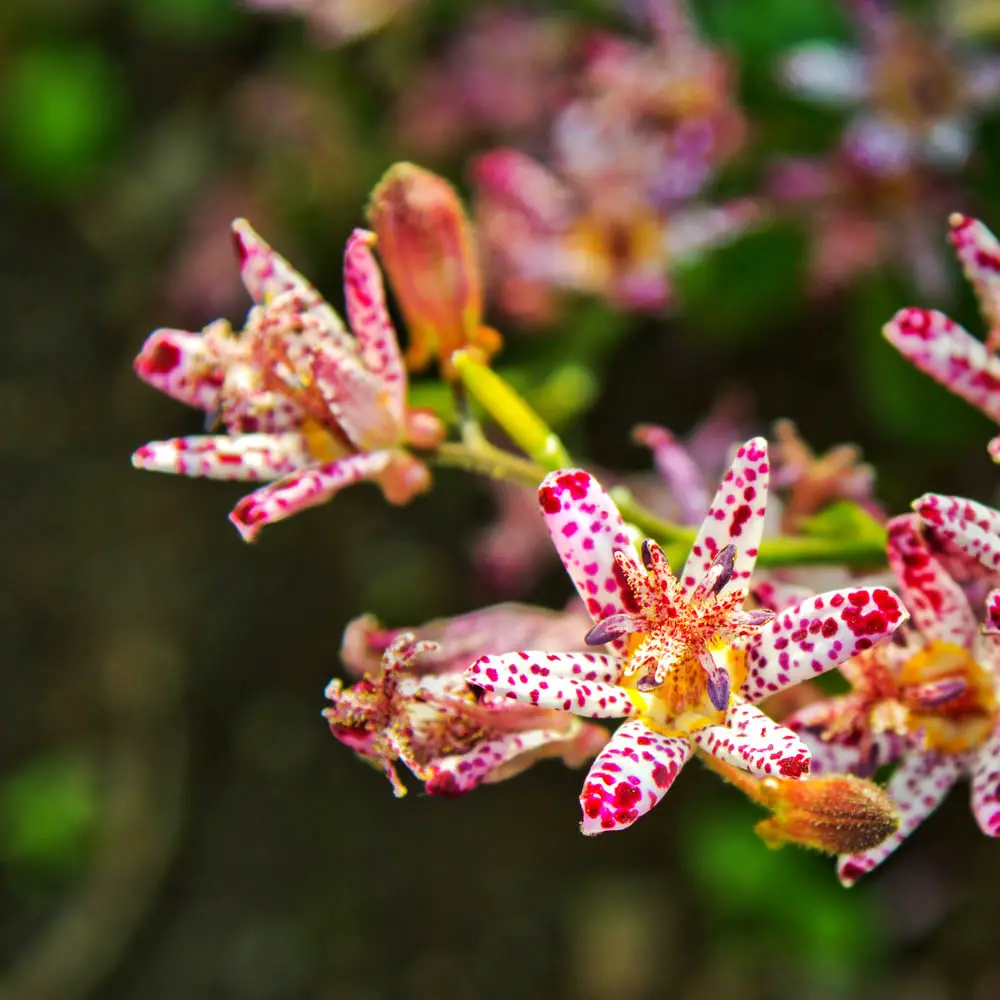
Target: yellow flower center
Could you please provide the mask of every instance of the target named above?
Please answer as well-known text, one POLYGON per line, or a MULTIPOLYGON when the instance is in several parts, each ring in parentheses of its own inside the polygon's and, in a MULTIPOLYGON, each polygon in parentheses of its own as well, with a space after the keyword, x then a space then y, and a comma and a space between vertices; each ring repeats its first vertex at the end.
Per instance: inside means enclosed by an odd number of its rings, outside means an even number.
MULTIPOLYGON (((655 688, 639 691, 636 686, 643 675, 640 670, 622 677, 620 686, 637 710, 644 722, 652 728, 667 735, 688 734, 709 725, 722 724, 726 711, 715 709, 710 702, 706 672, 699 661, 695 650, 689 649, 684 655, 671 664, 663 681, 655 688)), ((747 675, 745 651, 713 642, 708 646, 726 668, 734 691, 741 687, 747 675)), ((633 633, 628 638, 628 660, 644 644, 648 637, 645 633, 633 633)))
POLYGON ((900 700, 909 710, 907 721, 909 732, 924 731, 926 747, 950 754, 965 752, 980 745, 992 730, 996 715, 997 700, 991 676, 972 656, 968 650, 952 643, 935 641, 911 657, 902 667, 899 674, 900 700), (932 707, 919 697, 927 684, 946 686, 948 682, 956 682, 957 694, 932 707))

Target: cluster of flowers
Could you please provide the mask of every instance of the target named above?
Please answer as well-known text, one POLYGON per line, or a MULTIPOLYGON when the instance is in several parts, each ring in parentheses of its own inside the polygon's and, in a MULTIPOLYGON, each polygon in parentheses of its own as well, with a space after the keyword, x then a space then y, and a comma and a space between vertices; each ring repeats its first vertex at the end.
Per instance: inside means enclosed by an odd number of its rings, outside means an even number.
MULTIPOLYGON (((557 437, 489 364, 501 337, 482 323, 482 287, 471 225, 454 190, 441 178, 411 164, 396 164, 372 193, 368 230, 353 232, 343 258, 347 326, 320 293, 241 220, 233 224, 243 281, 254 303, 240 332, 217 320, 200 333, 158 329, 134 362, 139 377, 218 422, 218 433, 149 443, 132 456, 138 468, 265 483, 237 504, 229 517, 245 539, 361 480, 374 481, 391 503, 404 503, 430 486, 432 464, 453 464, 536 488, 536 522, 544 527, 579 596, 562 612, 509 603, 410 629, 388 629, 368 615, 347 625, 342 659, 354 683, 330 682, 326 717, 334 737, 386 773, 397 796, 407 790, 395 767, 404 765, 432 795, 457 795, 516 774, 542 757, 560 757, 572 767, 594 758, 580 796, 584 834, 625 829, 658 804, 693 755, 772 812, 757 830, 772 846, 792 841, 835 854, 845 885, 876 866, 931 812, 963 773, 971 777, 973 813, 984 833, 1000 835, 1000 513, 963 498, 926 494, 909 513, 888 519, 871 497, 872 473, 847 446, 816 458, 787 424, 779 428, 773 459, 763 437, 735 444, 713 500, 697 456, 662 427, 639 429, 686 523, 666 521, 641 506, 622 482, 609 490, 573 462, 557 437), (464 405, 457 437, 440 417, 409 405, 407 371, 434 361, 462 404, 473 396, 524 455, 495 447, 464 405), (794 566, 833 562, 838 586, 817 595, 794 566), (382 267, 407 326, 405 358, 386 305, 382 267), (838 667, 851 689, 829 698, 813 681, 838 667), (896 767, 885 788, 870 780, 884 764, 896 767), (623 719, 611 734, 595 720, 623 719), (782 506, 780 535, 771 531, 777 505, 782 506), (755 563, 772 572, 752 579, 755 563)), ((904 309, 886 327, 887 337, 919 365, 1000 421, 1000 364, 993 353, 1000 316, 1000 247, 981 223, 953 216, 952 238, 992 329, 986 346, 933 310, 904 309)))
MULTIPOLYGON (((791 96, 847 114, 837 146, 823 156, 784 156, 763 164, 767 179, 761 196, 712 204, 703 200, 718 172, 751 152, 746 138, 761 139, 749 127, 738 103, 736 61, 702 37, 682 0, 624 0, 607 6, 630 24, 631 33, 576 29, 561 18, 493 11, 474 16, 447 51, 413 81, 399 108, 399 129, 408 148, 431 157, 489 134, 506 144, 472 158, 469 174, 493 299, 510 316, 537 323, 553 319, 564 289, 601 296, 617 308, 658 311, 676 300, 669 275, 679 263, 769 217, 797 218, 811 234, 810 282, 822 294, 877 266, 898 265, 929 295, 948 291, 949 273, 936 239, 940 218, 965 198, 955 179, 971 158, 976 120, 1000 99, 1000 59, 968 42, 969 27, 955 5, 942 4, 921 22, 886 0, 844 0, 843 9, 858 42, 853 46, 811 41, 786 54, 773 74, 791 96)), ((244 0, 250 7, 303 12, 326 40, 341 42, 379 29, 415 0, 244 0)))

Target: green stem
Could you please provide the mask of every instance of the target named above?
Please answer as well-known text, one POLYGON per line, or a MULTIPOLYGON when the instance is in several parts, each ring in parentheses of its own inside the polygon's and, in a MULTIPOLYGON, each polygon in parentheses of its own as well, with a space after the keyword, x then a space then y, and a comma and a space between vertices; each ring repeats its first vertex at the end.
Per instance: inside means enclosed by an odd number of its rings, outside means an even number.
POLYGON ((428 457, 438 466, 458 468, 493 479, 517 483, 534 490, 545 476, 545 470, 531 461, 497 448, 484 440, 473 442, 446 442, 438 446, 428 457))

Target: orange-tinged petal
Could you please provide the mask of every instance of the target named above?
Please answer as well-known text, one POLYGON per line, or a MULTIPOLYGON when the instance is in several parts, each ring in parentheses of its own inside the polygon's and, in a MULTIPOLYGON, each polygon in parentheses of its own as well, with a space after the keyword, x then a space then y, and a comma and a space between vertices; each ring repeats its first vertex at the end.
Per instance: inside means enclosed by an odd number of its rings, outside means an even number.
POLYGON ((378 238, 377 249, 409 330, 408 367, 419 370, 439 356, 445 377, 452 378, 451 354, 458 349, 470 350, 486 361, 501 347, 500 334, 482 324, 483 298, 482 285, 473 230, 457 192, 444 178, 411 163, 399 162, 390 168, 372 192, 367 217, 378 238))

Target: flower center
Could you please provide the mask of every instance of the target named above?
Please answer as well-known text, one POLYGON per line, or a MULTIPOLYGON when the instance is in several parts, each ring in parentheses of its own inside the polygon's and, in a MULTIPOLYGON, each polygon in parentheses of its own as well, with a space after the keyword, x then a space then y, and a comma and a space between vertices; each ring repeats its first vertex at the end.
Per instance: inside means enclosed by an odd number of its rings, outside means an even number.
MULTIPOLYGON (((661 683, 651 687, 646 684, 639 686, 650 675, 640 671, 626 672, 619 684, 639 710, 641 717, 653 728, 663 732, 690 732, 706 725, 723 723, 726 710, 714 708, 709 690, 709 677, 694 649, 689 648, 673 662, 661 683)), ((709 645, 717 662, 728 674, 733 689, 739 689, 746 677, 746 655, 744 650, 716 643, 709 645)), ((656 636, 637 633, 628 636, 628 659, 648 656, 648 646, 656 641, 656 636)))
POLYGON ((928 747, 947 753, 961 753, 981 745, 992 729, 998 704, 990 674, 973 658, 969 651, 952 643, 935 641, 915 654, 903 664, 899 676, 900 701, 909 709, 908 728, 912 733, 923 729, 928 747))
POLYGON ((913 31, 901 31, 888 52, 879 59, 875 69, 876 103, 890 116, 910 126, 926 126, 955 109, 959 95, 959 85, 954 68, 945 52, 931 40, 913 31))

